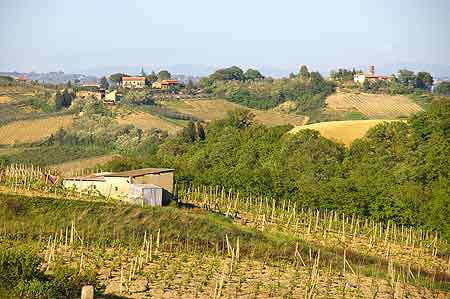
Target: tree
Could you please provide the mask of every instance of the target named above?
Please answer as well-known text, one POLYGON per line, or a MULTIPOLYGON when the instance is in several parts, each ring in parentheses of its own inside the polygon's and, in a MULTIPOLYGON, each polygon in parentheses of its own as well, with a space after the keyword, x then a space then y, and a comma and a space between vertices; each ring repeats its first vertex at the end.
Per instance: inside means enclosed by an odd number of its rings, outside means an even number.
POLYGON ((264 79, 264 76, 257 70, 253 69, 249 69, 245 72, 244 76, 246 80, 259 80, 264 79))
POLYGON ((418 72, 417 74, 416 83, 416 87, 422 89, 430 89, 433 84, 433 78, 430 73, 426 72, 418 72))
POLYGON ((196 138, 196 132, 195 125, 193 121, 189 121, 189 122, 186 128, 183 129, 182 134, 183 137, 186 142, 195 142, 196 138))
POLYGON ((356 72, 354 68, 351 72, 351 70, 343 69, 337 69, 339 70, 335 71, 334 70, 330 72, 330 79, 332 80, 340 83, 349 81, 353 80, 353 77, 356 72))
POLYGON ((143 66, 141 69, 141 74, 140 72, 141 76, 146 77, 147 75, 145 72, 143 66))
POLYGON ((54 97, 54 100, 55 110, 58 111, 63 107, 63 97, 59 91, 57 91, 54 97))
POLYGON ((122 78, 124 77, 128 77, 128 75, 121 73, 116 73, 109 76, 110 81, 114 82, 116 84, 121 84, 122 82, 122 78))
POLYGON ((366 79, 365 79, 362 85, 363 92, 364 91, 366 92, 370 90, 370 84, 368 80, 366 79))
POLYGON ((236 66, 233 66, 229 68, 220 69, 213 73, 210 77, 213 81, 225 81, 236 80, 241 81, 245 79, 244 73, 242 69, 236 66))
POLYGON ((161 70, 160 72, 159 70, 158 76, 158 80, 166 80, 171 78, 171 74, 166 70, 161 70))
POLYGON ((197 135, 199 140, 202 141, 206 139, 206 136, 205 131, 201 123, 199 122, 197 122, 197 135))
POLYGON ((450 96, 450 83, 449 81, 445 81, 440 83, 439 83, 435 89, 435 92, 439 94, 446 95, 450 96))
POLYGON ((244 109, 236 109, 236 110, 228 112, 228 116, 227 120, 228 124, 238 129, 244 129, 250 127, 253 122, 253 120, 255 116, 250 110, 244 109))
POLYGON ((66 131, 62 128, 60 128, 56 133, 56 138, 59 144, 62 145, 64 144, 64 140, 66 135, 66 131))
POLYGON ((71 104, 74 97, 75 97, 74 94, 69 92, 67 88, 65 89, 64 89, 62 94, 61 97, 61 103, 62 107, 69 108, 71 104))
POLYGON ((107 78, 104 76, 103 76, 100 81, 100 88, 106 89, 105 90, 109 88, 109 84, 107 78))
POLYGON ((66 88, 70 89, 72 87, 71 80, 69 80, 66 85, 66 88))
POLYGON ((412 89, 416 87, 416 78, 415 73, 406 69, 403 69, 398 71, 397 80, 398 78, 399 83, 403 85, 408 88, 412 89))
POLYGON ((310 75, 310 74, 306 65, 302 65, 300 68, 299 75, 300 78, 304 80, 305 80, 309 79, 310 75))
POLYGON ((151 74, 147 75, 146 78, 146 84, 149 85, 150 85, 155 82, 158 81, 158 75, 153 71, 152 70, 151 74))

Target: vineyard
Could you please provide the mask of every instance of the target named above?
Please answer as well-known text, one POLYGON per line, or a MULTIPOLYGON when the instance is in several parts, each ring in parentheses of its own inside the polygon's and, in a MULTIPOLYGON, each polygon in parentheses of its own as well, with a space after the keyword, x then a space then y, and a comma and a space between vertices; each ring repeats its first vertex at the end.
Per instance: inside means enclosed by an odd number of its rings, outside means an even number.
MULTIPOLYGON (((104 286, 103 293, 128 298, 156 297, 161 298, 426 298, 448 298, 450 287, 450 265, 449 244, 436 233, 390 223, 379 223, 352 215, 338 214, 332 211, 320 211, 297 206, 289 201, 281 201, 260 197, 243 197, 233 191, 218 187, 194 186, 177 186, 178 204, 162 208, 142 208, 110 203, 87 194, 80 194, 79 200, 57 197, 53 199, 0 194, 0 242, 16 246, 25 241, 38 249, 43 259, 41 270, 50 274, 60 263, 76 268, 80 273, 93 269, 104 286)), ((11 190, 42 189, 52 196, 55 189, 36 185, 36 180, 48 184, 43 171, 16 166, 3 171, 2 184, 11 190)))
POLYGON ((407 97, 401 95, 393 96, 387 95, 365 94, 343 93, 337 93, 327 97, 327 105, 329 109, 340 111, 358 111, 362 113, 370 119, 389 119, 404 118, 409 116, 414 113, 422 111, 422 108, 407 97))
POLYGON ((62 116, 58 116, 45 118, 41 118, 29 120, 17 121, 1 126, 0 127, 0 145, 3 145, 19 143, 35 142, 49 136, 53 133, 57 132, 57 129, 69 127, 73 121, 73 116, 69 115, 62 116))

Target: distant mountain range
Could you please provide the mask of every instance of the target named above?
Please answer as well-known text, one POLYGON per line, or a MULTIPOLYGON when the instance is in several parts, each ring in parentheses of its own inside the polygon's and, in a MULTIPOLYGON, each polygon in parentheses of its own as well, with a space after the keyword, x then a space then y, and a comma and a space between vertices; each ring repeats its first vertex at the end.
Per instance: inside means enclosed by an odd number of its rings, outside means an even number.
POLYGON ((41 83, 52 84, 63 84, 69 81, 74 82, 77 80, 81 83, 92 82, 97 81, 97 77, 90 75, 65 73, 61 71, 57 72, 40 73, 32 72, 28 73, 12 72, 0 72, 0 75, 9 76, 15 78, 22 76, 24 76, 29 80, 37 81, 41 83))

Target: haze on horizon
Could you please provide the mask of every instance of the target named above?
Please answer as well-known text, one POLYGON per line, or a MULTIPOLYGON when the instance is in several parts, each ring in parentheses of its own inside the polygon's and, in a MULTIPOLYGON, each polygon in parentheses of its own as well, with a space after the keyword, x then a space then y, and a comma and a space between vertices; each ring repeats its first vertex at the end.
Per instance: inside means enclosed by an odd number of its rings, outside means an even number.
POLYGON ((16 0, 0 2, 0 71, 34 71, 41 72, 61 70, 68 72, 81 72, 95 67, 194 64, 214 66, 227 66, 296 68, 301 64, 306 64, 314 68, 332 68, 374 64, 393 64, 397 63, 438 64, 450 65, 450 20, 448 16, 450 1, 442 0, 421 1, 417 0, 343 1, 289 1, 243 0, 213 1, 209 0, 189 1, 176 0, 168 1, 87 1, 49 1, 16 0))

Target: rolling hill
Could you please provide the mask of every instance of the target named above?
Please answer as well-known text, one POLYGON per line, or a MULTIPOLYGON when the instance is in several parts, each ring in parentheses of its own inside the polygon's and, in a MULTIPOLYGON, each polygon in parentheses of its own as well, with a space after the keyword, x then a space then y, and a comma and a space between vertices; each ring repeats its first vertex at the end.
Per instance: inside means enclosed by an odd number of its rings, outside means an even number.
POLYGON ((266 111, 247 108, 237 104, 221 99, 210 99, 206 100, 193 100, 171 101, 161 102, 161 104, 182 113, 194 116, 205 121, 210 121, 225 118, 228 112, 239 108, 250 109, 255 115, 255 120, 265 125, 270 126, 283 125, 290 124, 295 126, 307 123, 308 119, 307 117, 300 115, 276 112, 277 111, 266 111))
POLYGON ((421 107, 406 96, 400 95, 393 96, 389 95, 368 94, 362 93, 358 94, 354 93, 335 93, 328 97, 326 103, 328 112, 340 112, 344 113, 349 112, 359 112, 369 119, 390 119, 405 118, 411 115, 411 114, 419 112, 423 110, 421 107))
POLYGON ((62 116, 57 116, 12 122, 0 127, 0 145, 5 145, 17 143, 22 143, 35 142, 47 137, 56 132, 61 128, 68 128, 73 122, 73 115, 64 115, 62 116))

